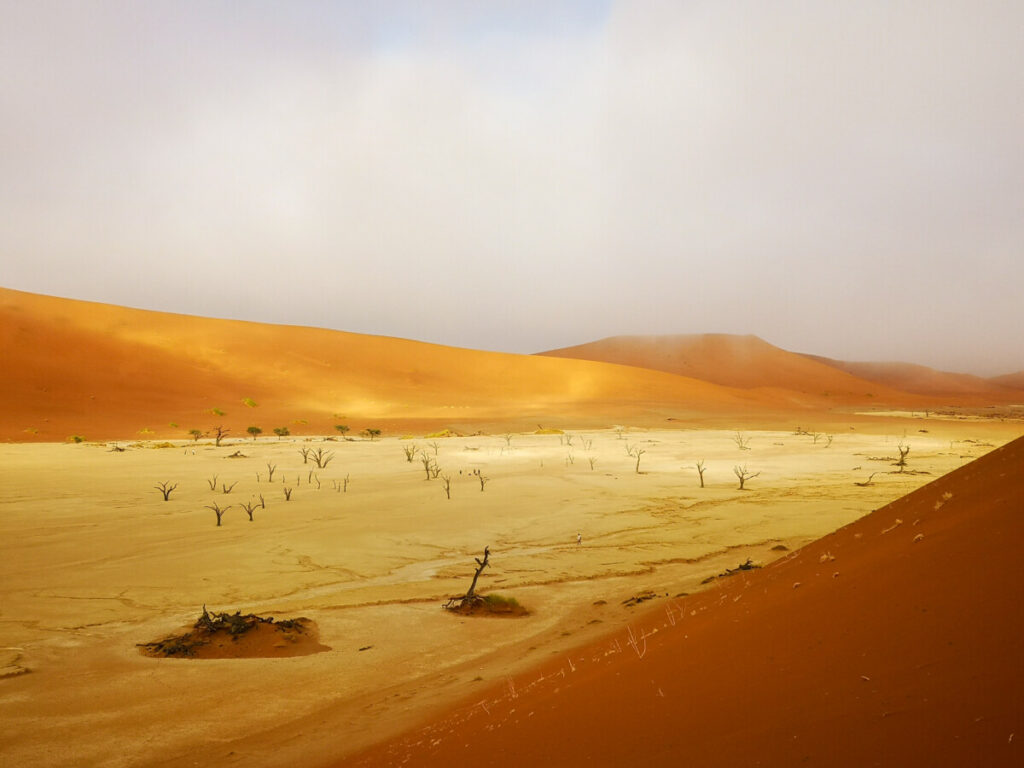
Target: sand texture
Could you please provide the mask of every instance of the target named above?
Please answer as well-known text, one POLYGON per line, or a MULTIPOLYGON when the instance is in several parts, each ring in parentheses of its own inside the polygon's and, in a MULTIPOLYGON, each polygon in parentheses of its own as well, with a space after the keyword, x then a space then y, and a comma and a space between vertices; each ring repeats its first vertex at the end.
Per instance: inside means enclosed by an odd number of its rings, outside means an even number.
MULTIPOLYGON (((905 438, 912 448, 904 474, 893 465, 902 435, 849 428, 829 445, 810 434, 753 431, 740 434, 748 449, 739 449, 736 431, 627 429, 557 434, 366 440, 283 439, 234 440, 218 448, 208 440, 158 449, 158 442, 122 443, 123 452, 102 444, 15 444, 0 446, 5 481, 0 487, 0 644, 10 655, 0 687, 0 741, 14 765, 192 765, 197 747, 220 764, 279 765, 290 760, 327 765, 503 681, 608 632, 616 632, 645 608, 622 604, 649 591, 663 605, 680 593, 720 587, 701 583, 747 561, 765 565, 1006 442, 1007 426, 929 421, 930 431, 905 438), (308 617, 318 625, 323 652, 287 659, 146 659, 135 646, 191 626, 205 603, 210 610, 308 617), (441 601, 464 592, 485 544, 493 562, 480 578, 480 592, 513 596, 532 612, 522 619, 483 619, 446 616, 441 601), (332 458, 323 470, 304 462, 300 451, 322 449, 332 458), (740 492, 732 468, 739 464, 761 473, 740 492), (428 480, 422 458, 443 468, 441 477, 428 480), (178 485, 167 501, 154 486, 162 481, 178 485), (700 488, 694 461, 704 458, 706 488, 700 488), (214 507, 227 508, 218 527, 214 507), (450 477, 450 500, 440 483, 450 477)), ((747 584, 746 572, 728 582, 747 584)), ((976 566, 962 564, 962 579, 976 566)))
POLYGON ((1015 544, 1024 534, 1024 438, 1011 444, 758 571, 744 571, 698 596, 660 600, 660 605, 610 636, 553 658, 539 667, 482 690, 475 700, 395 741, 342 765, 643 765, 1013 766, 1022 763, 1020 736, 1024 721, 1024 614, 1020 609, 1024 595, 1015 544))
POLYGON ((355 334, 155 313, 0 290, 0 763, 58 766, 503 765, 1018 765, 1022 724, 1020 536, 1023 400, 1007 381, 935 378, 929 386, 885 370, 851 369, 781 350, 753 337, 701 336, 597 343, 597 360, 489 353, 355 334), (205 605, 210 615, 274 617, 279 622, 197 636, 202 652, 147 656, 146 644, 194 632, 205 605), (466 592, 486 546, 490 553, 475 590, 516 615, 457 615, 441 606, 466 592))

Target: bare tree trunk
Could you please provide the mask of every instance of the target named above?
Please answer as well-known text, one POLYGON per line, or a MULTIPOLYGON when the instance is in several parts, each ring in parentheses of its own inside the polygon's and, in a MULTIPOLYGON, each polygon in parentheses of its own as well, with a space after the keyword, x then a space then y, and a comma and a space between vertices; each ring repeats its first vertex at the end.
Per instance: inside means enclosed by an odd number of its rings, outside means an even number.
POLYGON ((471 599, 475 594, 475 589, 479 577, 482 571, 487 567, 489 559, 489 547, 485 547, 484 553, 484 557, 482 561, 478 558, 474 558, 478 566, 469 589, 462 600, 471 599))

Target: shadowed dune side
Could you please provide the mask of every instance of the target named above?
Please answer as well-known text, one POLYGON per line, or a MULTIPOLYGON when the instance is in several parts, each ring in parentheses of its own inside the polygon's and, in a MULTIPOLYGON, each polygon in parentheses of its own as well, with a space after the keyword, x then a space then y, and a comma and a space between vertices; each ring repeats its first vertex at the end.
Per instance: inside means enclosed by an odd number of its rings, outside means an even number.
POLYGON ((1009 766, 1024 763, 1024 611, 1024 586, 1017 551, 1024 529, 1024 438, 1020 438, 761 570, 739 574, 694 597, 669 599, 622 631, 480 693, 476 699, 410 733, 337 765, 502 766, 543 765, 857 766, 962 765, 1009 766))
POLYGON ((129 438, 145 427, 151 437, 184 437, 188 429, 223 423, 243 438, 248 425, 259 425, 268 435, 273 427, 289 425, 294 432, 328 432, 342 419, 357 431, 363 427, 412 422, 428 425, 520 422, 532 428, 540 420, 599 420, 603 426, 619 416, 663 421, 660 410, 735 412, 772 407, 772 398, 663 373, 601 363, 475 351, 397 339, 309 328, 183 316, 42 296, 0 288, 0 348, 5 364, 0 384, 0 440, 62 440, 72 433, 91 439, 129 438), (242 405, 247 397, 257 406, 242 405), (209 413, 216 407, 224 416, 209 413))
POLYGON ((1012 373, 989 378, 988 381, 998 386, 1019 390, 1024 394, 1024 370, 1012 373))
POLYGON ((939 371, 925 366, 898 362, 849 362, 808 355, 809 359, 817 361, 865 380, 909 393, 942 398, 955 398, 960 404, 968 404, 965 400, 975 403, 1003 403, 1020 402, 1024 396, 1024 377, 1011 375, 987 379, 972 375, 939 371))
POLYGON ((756 336, 741 336, 726 334, 695 334, 689 335, 639 336, 617 336, 586 344, 540 353, 545 356, 601 361, 663 371, 740 389, 768 388, 787 390, 843 403, 898 402, 907 398, 906 394, 893 388, 866 381, 821 361, 775 347, 756 336))

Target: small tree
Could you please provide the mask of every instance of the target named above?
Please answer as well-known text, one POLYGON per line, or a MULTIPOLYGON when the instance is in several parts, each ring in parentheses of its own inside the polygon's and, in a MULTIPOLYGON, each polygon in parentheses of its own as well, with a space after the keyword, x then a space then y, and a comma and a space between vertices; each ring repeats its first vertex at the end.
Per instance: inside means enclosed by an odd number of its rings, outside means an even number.
POLYGON ((247 428, 247 432, 252 435, 253 440, 255 441, 258 435, 264 431, 260 427, 256 426, 250 426, 247 428))
POLYGON ((223 439, 229 434, 230 430, 220 425, 214 427, 214 432, 215 444, 218 448, 220 446, 223 439))
POLYGON ((899 472, 903 473, 907 464, 906 459, 911 447, 901 441, 897 446, 900 455, 895 465, 899 467, 899 472))
POLYGON ((426 475, 425 479, 429 481, 431 478, 431 472, 432 468, 435 464, 434 460, 425 452, 423 452, 420 457, 420 461, 424 468, 426 475))
POLYGON ((484 600, 475 594, 475 588, 482 571, 489 565, 489 547, 485 547, 483 560, 474 557, 477 567, 470 588, 463 596, 450 598, 444 606, 447 609, 456 610, 484 600))
POLYGON ((335 430, 339 432, 342 437, 350 430, 349 426, 340 424, 334 426, 335 430))
POLYGON ((704 459, 700 459, 695 465, 699 475, 700 487, 703 488, 705 487, 704 483, 705 461, 704 459))
POLYGON ((367 437, 372 441, 381 435, 381 430, 374 428, 367 428, 363 430, 362 434, 367 437))
POLYGON ((290 435, 290 429, 286 426, 281 427, 273 428, 273 432, 278 436, 279 440, 285 436, 290 435))
POLYGON ((154 486, 154 488, 161 492, 165 502, 169 500, 170 493, 177 488, 177 484, 170 485, 168 480, 164 482, 161 482, 154 486))
POLYGON ((212 504, 205 507, 215 512, 217 519, 216 527, 220 527, 223 514, 229 509, 230 509, 232 505, 227 506, 222 508, 216 503, 212 504))
POLYGON ((635 470, 638 475, 640 472, 639 468, 640 464, 640 459, 642 455, 647 451, 638 447, 634 449, 634 455, 636 459, 636 463, 635 470))
POLYGON ((188 433, 192 438, 195 443, 201 437, 203 433, 198 429, 191 429, 188 433))
POLYGON ((734 468, 734 472, 739 480, 739 490, 744 490, 746 480, 759 476, 760 472, 752 473, 748 471, 746 465, 742 466, 736 465, 734 468))
POLYGON ((242 508, 244 509, 248 516, 249 521, 252 522, 254 519, 254 512, 260 505, 251 500, 249 502, 241 504, 242 508))
POLYGON ((334 452, 325 452, 323 448, 321 447, 311 453, 310 457, 316 464, 317 468, 324 469, 334 457, 334 452))

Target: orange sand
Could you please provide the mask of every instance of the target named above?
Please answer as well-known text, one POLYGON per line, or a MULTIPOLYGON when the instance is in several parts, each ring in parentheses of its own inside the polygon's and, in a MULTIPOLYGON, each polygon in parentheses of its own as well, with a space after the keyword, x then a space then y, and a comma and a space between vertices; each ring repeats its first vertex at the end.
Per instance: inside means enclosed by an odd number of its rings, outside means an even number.
POLYGON ((624 629, 488 689, 448 714, 338 766, 403 765, 434 766, 613 765, 912 766, 1016 766, 1024 762, 1024 587, 1016 545, 1024 535, 1024 444, 1023 437, 759 571, 741 573, 692 598, 668 598, 624 629))

